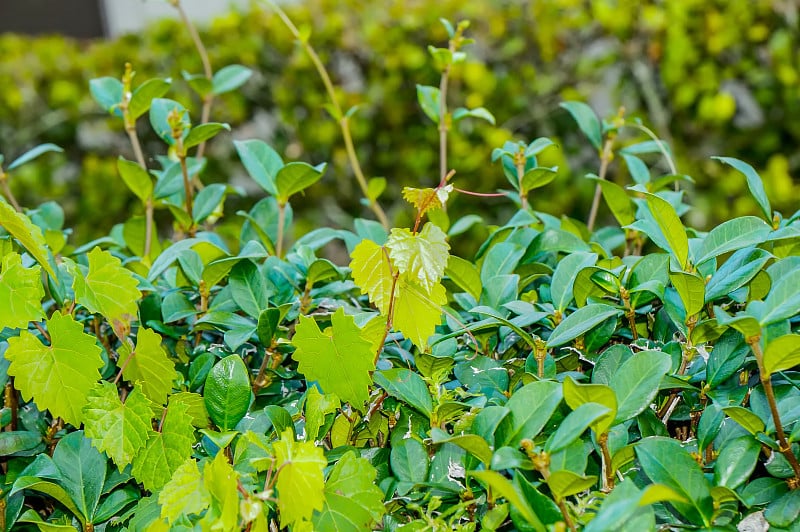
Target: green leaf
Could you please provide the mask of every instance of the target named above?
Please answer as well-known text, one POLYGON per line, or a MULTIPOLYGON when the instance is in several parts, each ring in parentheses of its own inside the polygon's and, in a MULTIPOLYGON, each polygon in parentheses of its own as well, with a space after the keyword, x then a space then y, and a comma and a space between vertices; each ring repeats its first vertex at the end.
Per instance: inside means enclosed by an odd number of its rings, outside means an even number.
POLYGON ((602 129, 600 121, 592 109, 585 103, 574 101, 560 102, 560 107, 568 111, 580 128, 596 149, 600 150, 602 142, 602 129))
POLYGON ((210 122, 208 123, 203 123, 191 128, 191 130, 184 140, 184 149, 188 150, 188 149, 208 140, 214 137, 222 131, 231 131, 230 125, 223 123, 218 123, 210 122))
POLYGON ((521 187, 525 194, 535 189, 542 187, 548 184, 554 180, 558 174, 558 167, 548 168, 550 167, 535 167, 525 172, 521 181, 521 187))
POLYGON ((407 229, 393 228, 386 243, 392 263, 399 271, 401 275, 406 275, 418 283, 429 293, 440 280, 448 263, 450 246, 446 241, 446 234, 431 222, 427 222, 419 233, 413 234, 407 229))
POLYGON ((621 153, 629 172, 635 183, 640 184, 645 184, 649 183, 651 178, 650 171, 646 164, 638 157, 629 153, 631 152, 626 153, 626 149, 624 147, 621 153))
POLYGON ((257 335, 263 346, 268 347, 272 345, 274 336, 278 329, 279 323, 281 318, 279 309, 273 307, 263 310, 258 316, 257 335))
POLYGON ((563 395, 565 401, 571 409, 575 410, 584 404, 591 403, 596 403, 606 407, 609 412, 598 419, 589 425, 598 436, 607 433, 610 427, 614 425, 614 421, 617 416, 617 400, 616 395, 611 387, 601 384, 579 384, 574 381, 570 375, 563 382, 563 395))
POLYGON ((764 432, 765 428, 765 423, 758 415, 743 407, 737 406, 730 406, 722 409, 729 417, 735 421, 751 434, 755 435, 760 432, 764 432))
POLYGON ((99 370, 104 364, 100 356, 101 348, 97 345, 95 337, 84 333, 82 325, 74 320, 71 315, 64 315, 56 312, 44 324, 51 338, 50 346, 43 345, 39 339, 28 331, 22 331, 19 337, 9 338, 5 356, 10 362, 8 373, 16 378, 15 385, 26 401, 33 399, 40 410, 48 409, 54 417, 62 417, 66 422, 79 427, 83 417, 81 411, 95 382, 100 379, 99 370))
POLYGON ((101 314, 112 323, 116 331, 118 327, 130 328, 130 322, 137 318, 138 310, 137 302, 143 296, 138 289, 138 282, 131 271, 122 266, 121 261, 109 252, 96 247, 87 254, 89 264, 88 273, 84 276, 78 272, 74 274, 73 287, 75 294, 76 301, 85 307, 89 312, 101 314))
POLYGON ((593 175, 586 175, 587 178, 594 181, 600 186, 603 197, 607 205, 622 228, 635 222, 635 207, 633 201, 624 188, 611 181, 603 179, 593 175))
POLYGON ((597 477, 593 476, 585 477, 568 470, 564 469, 552 472, 550 476, 547 480, 547 484, 551 491, 555 500, 560 501, 567 497, 589 489, 593 487, 597 481, 597 477))
POLYGON ((427 350, 428 340, 435 331, 435 327, 441 323, 442 306, 447 302, 446 291, 441 284, 434 285, 432 290, 428 293, 420 286, 410 281, 398 282, 392 323, 395 330, 399 331, 413 342, 416 347, 423 351, 427 350))
POLYGON ((390 453, 390 464, 393 475, 407 485, 400 491, 405 494, 415 485, 421 484, 428 479, 429 467, 429 458, 424 445, 416 439, 409 437, 408 438, 398 439, 392 446, 390 453))
POLYGON ((533 511, 528 503, 516 490, 511 482, 496 471, 487 470, 485 471, 469 471, 467 475, 476 479, 492 490, 494 494, 498 495, 504 498, 519 511, 521 515, 532 528, 537 532, 544 532, 547 530, 544 525, 533 511))
POLYGON ((447 277, 461 289, 468 293, 477 301, 480 297, 482 286, 480 277, 477 269, 472 262, 466 260, 455 255, 450 255, 444 273, 447 277))
POLYGON ((611 412, 609 408, 598 403, 591 402, 582 404, 563 419, 554 433, 548 439, 545 446, 545 451, 551 454, 560 451, 568 446, 581 436, 586 429, 602 417, 607 415, 611 412))
POLYGON ((110 77, 102 77, 90 80, 89 84, 90 92, 97 103, 105 110, 118 116, 122 116, 121 111, 117 108, 122 101, 124 88, 120 80, 110 77))
POLYGON ((471 109, 460 107, 455 109, 452 116, 453 121, 456 122, 464 118, 469 117, 482 119, 495 126, 495 118, 492 113, 483 107, 479 107, 471 109))
POLYGON ((161 98, 156 98, 151 101, 149 116, 151 125, 156 134, 166 143, 170 146, 174 145, 176 141, 173 137, 173 132, 168 121, 168 117, 172 112, 177 113, 180 117, 180 123, 183 125, 182 136, 185 139, 188 134, 191 127, 191 123, 188 112, 181 104, 173 100, 161 98))
POLYGON ((649 350, 636 353, 625 361, 612 376, 610 386, 617 398, 617 410, 615 422, 620 423, 633 418, 649 407, 658 392, 661 381, 671 368, 671 359, 669 355, 660 351, 653 351, 649 350))
POLYGON ((621 310, 604 304, 596 303, 580 308, 565 318, 552 332, 547 341, 547 345, 549 348, 561 346, 584 334, 607 319, 622 314, 621 310))
POLYGON ((526 385, 514 392, 505 406, 511 412, 501 421, 497 431, 496 447, 507 446, 518 448, 523 439, 534 439, 544 427, 562 400, 562 388, 560 384, 552 381, 537 381, 526 385), (536 404, 536 409, 530 406, 536 404))
POLYGON ((441 98, 440 91, 438 88, 430 86, 417 85, 417 97, 419 104, 423 111, 434 123, 438 124, 440 121, 440 102, 441 98))
POLYGON ((236 64, 225 66, 214 74, 212 80, 212 90, 213 94, 217 95, 236 90, 249 80, 253 73, 252 69, 236 64))
POLYGON ((733 253, 711 277, 705 287, 705 296, 706 302, 713 301, 727 295, 748 283, 761 271, 763 267, 773 256, 766 251, 758 248, 744 248, 733 253))
POLYGON ((107 459, 94 448, 89 439, 85 437, 83 431, 76 431, 67 435, 59 441, 53 454, 53 460, 57 466, 62 476, 60 483, 77 507, 87 523, 92 521, 100 499, 106 477, 107 459))
POLYGON ((159 334, 150 329, 139 327, 137 334, 135 349, 131 352, 128 343, 123 344, 118 350, 120 363, 125 380, 132 384, 138 382, 145 396, 158 405, 163 405, 166 401, 168 394, 172 392, 174 381, 178 375, 173 361, 169 357, 162 345, 162 339, 159 334))
POLYGON ((331 327, 322 332, 313 318, 300 316, 292 342, 297 347, 292 356, 299 364, 298 371, 306 376, 307 381, 317 381, 325 393, 333 393, 356 409, 361 410, 369 398, 369 389, 371 382, 371 372, 375 370, 374 355, 371 349, 371 344, 361 336, 361 329, 356 325, 353 317, 345 315, 344 309, 340 307, 331 318, 331 327))
MULTIPOLYGON (((35 510, 31 509, 27 509, 17 518, 16 523, 31 523, 36 524, 37 528, 40 532, 55 532, 66 531, 75 532, 75 527, 71 524, 62 524, 45 522, 35 510)), ((60 487, 48 482, 42 482, 35 485, 40 486, 50 485, 60 489, 60 487)), ((42 489, 37 489, 37 487, 32 487, 28 489, 33 489, 37 491, 42 491, 42 489)), ((31 477, 22 477, 27 478, 31 477)))
POLYGON ((31 431, 13 430, 15 431, 0 432, 0 456, 4 457, 10 455, 20 452, 27 451, 36 447, 42 442, 42 435, 36 431, 31 431))
POLYGON ((164 79, 154 78, 143 82, 140 86, 135 89, 128 105, 128 111, 131 117, 134 121, 144 114, 150 109, 151 103, 154 99, 163 97, 168 91, 171 85, 171 78, 164 79))
POLYGON ((703 279, 696 274, 679 271, 677 272, 669 272, 670 280, 677 291, 686 311, 687 319, 697 314, 702 310, 705 300, 705 284, 703 279))
POLYGON ((486 440, 477 434, 466 434, 449 436, 445 433, 443 438, 438 437, 442 431, 438 433, 432 431, 432 441, 436 444, 451 443, 463 449, 477 458, 487 467, 490 465, 493 451, 486 440))
POLYGON ((37 266, 27 268, 22 265, 21 255, 15 253, 10 253, 2 256, 2 268, 0 272, 0 323, 4 327, 13 328, 27 328, 30 321, 38 321, 45 316, 41 301, 44 296, 44 290, 41 278, 41 268, 37 266))
POLYGON ((669 202, 659 196, 649 193, 644 193, 651 213, 668 245, 670 251, 675 257, 680 265, 681 269, 685 270, 688 263, 688 238, 684 227, 675 210, 669 202))
POLYGON ((391 396, 412 406, 429 418, 431 417, 433 410, 433 406, 431 396, 427 386, 421 376, 411 370, 404 368, 394 368, 389 370, 381 371, 376 372, 373 376, 376 384, 382 388, 391 396))
MULTIPOLYGON (((63 505, 74 515, 83 522, 85 522, 85 517, 78 508, 75 503, 65 489, 61 486, 53 482, 45 480, 32 476, 20 476, 15 481, 12 489, 9 495, 13 495, 18 492, 24 490, 31 490, 46 494, 63 505)), ((19 522, 37 522, 35 521, 22 521, 21 518, 19 522)), ((70 530, 75 531, 74 527, 70 526, 70 530)))
POLYGON ((388 251, 383 247, 370 240, 364 239, 352 250, 350 266, 353 280, 360 289, 362 294, 369 294, 369 299, 384 315, 388 313, 392 297, 393 275, 393 269, 392 264, 388 257, 388 251))
POLYGON ((199 514, 205 510, 211 503, 210 495, 203 481, 196 461, 192 458, 188 458, 177 467, 169 480, 158 494, 158 501, 161 507, 161 517, 167 519, 170 525, 184 515, 199 514))
POLYGON ((19 213, 0 196, 0 226, 8 232, 13 238, 17 239, 30 254, 45 270, 51 277, 56 278, 57 277, 49 261, 48 249, 44 237, 40 228, 32 223, 30 219, 26 215, 19 213))
POLYGON ((594 253, 576 252, 568 255, 561 260, 556 267, 553 273, 550 288, 553 305, 557 311, 564 312, 573 299, 573 289, 576 277, 585 268, 594 265, 597 261, 598 255, 594 253))
POLYGON ((228 461, 228 458, 224 452, 218 452, 214 458, 205 465, 203 472, 203 482, 211 498, 211 507, 198 524, 204 529, 233 530, 237 528, 239 512, 238 476, 228 461))
MULTIPOLYGON (((267 309, 269 298, 271 294, 265 282, 264 276, 253 262, 249 260, 243 260, 235 265, 231 270, 228 280, 232 299, 246 314, 254 318, 258 318, 262 312, 267 309)), ((269 342, 264 344, 268 346, 269 342)))
POLYGON ((326 259, 317 259, 308 266, 306 277, 306 282, 308 286, 313 286, 316 282, 328 281, 339 277, 339 271, 333 263, 326 259))
POLYGON ((635 532, 641 530, 652 530, 656 528, 653 509, 640 503, 642 492, 631 478, 627 478, 614 488, 603 501, 599 509, 594 517, 585 528, 585 532, 604 532, 612 530, 622 532, 635 532))
POLYGON ((240 355, 232 354, 217 362, 207 376, 204 389, 205 404, 211 420, 223 431, 233 429, 247 412, 251 399, 251 391, 249 373, 240 355))
POLYGON ((374 524, 380 521, 385 511, 383 501, 384 495, 381 489, 374 484, 377 472, 367 459, 359 457, 352 451, 344 454, 331 471, 325 483, 323 510, 314 513, 312 521, 315 530, 343 531, 348 530, 371 530, 374 524))
POLYGON ((175 472, 191 455, 195 437, 192 417, 189 413, 190 407, 187 403, 173 396, 170 400, 160 432, 151 432, 148 439, 145 449, 134 458, 131 472, 135 479, 141 483, 150 491, 155 491, 161 488, 168 482, 175 472))
POLYGON ((764 309, 763 314, 760 320, 761 325, 766 325, 780 321, 791 317, 800 312, 800 270, 796 269, 783 275, 777 279, 773 279, 773 284, 764 302, 764 309))
POLYGON ((771 340, 764 351, 763 358, 764 367, 768 375, 781 371, 786 371, 800 364, 800 335, 794 334, 788 334, 771 340))
POLYGON ((800 514, 800 491, 792 490, 770 503, 764 513, 764 516, 772 527, 788 529, 795 526, 798 521, 798 517, 800 514))
POLYGON ((240 158, 248 173, 256 182, 260 186, 267 192, 274 196, 278 194, 275 182, 278 171, 284 166, 284 164, 279 154, 272 148, 264 142, 253 138, 252 140, 234 141, 234 145, 240 158))
POLYGON ((128 187, 142 202, 146 202, 153 192, 153 184, 152 179, 148 172, 133 161, 129 161, 121 156, 117 159, 117 168, 123 180, 128 187))
POLYGON ((752 166, 738 159, 727 157, 714 156, 712 158, 729 165, 745 175, 749 189, 758 204, 765 219, 770 223, 772 222, 772 211, 770 203, 764 188, 762 179, 752 166))
POLYGON ((24 153, 18 157, 8 165, 7 170, 11 171, 18 167, 27 163, 46 153, 53 152, 62 153, 64 150, 60 147, 51 143, 47 143, 45 144, 41 144, 24 153))
POLYGON ((719 451, 719 455, 714 465, 714 478, 716 486, 724 486, 734 490, 748 480, 756 466, 761 449, 760 443, 754 438, 750 436, 743 436, 726 440, 719 451))
POLYGON ((306 163, 298 162, 293 162, 285 165, 278 171, 275 180, 275 184, 277 191, 276 197, 280 203, 286 203, 291 196, 306 189, 321 179, 326 167, 325 163, 317 168, 306 163))
POLYGON ((103 381, 90 392, 87 403, 83 408, 83 413, 86 436, 92 439, 92 444, 99 450, 106 453, 114 462, 120 471, 129 464, 140 450, 145 446, 151 430, 152 404, 145 396, 139 387, 135 386, 123 404, 118 395, 117 387, 112 383, 103 381))
POLYGON ((215 183, 206 186, 198 193, 192 207, 192 217, 195 223, 201 223, 207 218, 214 213, 214 212, 224 200, 227 189, 226 185, 219 183, 215 183))
POLYGON ((685 499, 685 502, 669 501, 671 505, 692 524, 709 527, 714 514, 714 506, 708 482, 699 466, 678 441, 669 438, 659 437, 649 437, 640 441, 635 448, 636 454, 643 470, 653 482, 664 484, 685 499))
POLYGON ((338 397, 333 394, 321 394, 315 386, 311 386, 306 393, 305 406, 305 419, 306 441, 313 442, 317 440, 320 428, 325 424, 325 419, 327 415, 335 412, 341 407, 341 403, 338 397))
POLYGON ((181 73, 183 78, 195 93, 202 98, 206 98, 211 94, 212 88, 212 82, 203 74, 192 74, 183 70, 181 73))
POLYGON ((292 430, 287 429, 281 435, 281 439, 273 443, 275 462, 275 469, 279 471, 277 479, 278 505, 281 527, 292 525, 311 519, 314 510, 321 511, 324 506, 324 478, 323 471, 327 463, 322 449, 315 446, 313 442, 295 442, 292 430))
POLYGON ((697 265, 711 258, 716 257, 725 253, 760 244, 764 242, 773 228, 759 218, 751 216, 745 216, 726 221, 711 230, 705 238, 698 258, 694 261, 697 265))

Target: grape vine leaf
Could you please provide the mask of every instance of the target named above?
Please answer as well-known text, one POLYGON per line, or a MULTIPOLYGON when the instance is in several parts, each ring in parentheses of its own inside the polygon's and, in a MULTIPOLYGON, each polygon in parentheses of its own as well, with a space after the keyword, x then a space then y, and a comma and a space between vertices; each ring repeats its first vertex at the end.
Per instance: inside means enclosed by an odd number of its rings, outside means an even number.
POLYGON ((279 471, 276 485, 278 493, 278 508, 280 512, 281 527, 310 520, 314 510, 322 510, 324 503, 324 468, 328 465, 323 450, 311 442, 295 442, 292 429, 287 429, 281 434, 281 439, 272 443, 276 464, 279 471))
POLYGON ((422 189, 410 187, 404 187, 402 191, 403 198, 417 209, 420 216, 431 210, 434 210, 442 207, 442 203, 437 194, 437 190, 432 188, 424 188, 422 189))
POLYGON ((0 273, 0 327, 19 328, 26 328, 29 321, 37 321, 45 316, 41 303, 44 293, 41 277, 41 268, 38 266, 27 268, 22 265, 21 255, 14 253, 9 253, 2 258, 2 269, 0 273))
POLYGON ((322 510, 313 516, 314 530, 370 530, 375 522, 379 521, 385 512, 382 490, 374 484, 377 472, 367 459, 359 457, 353 452, 347 452, 336 464, 331 471, 325 484, 325 498, 322 510))
POLYGON ((106 453, 115 463, 119 471, 126 467, 146 444, 151 431, 152 405, 139 386, 135 386, 124 402, 119 397, 117 387, 110 382, 104 381, 95 386, 89 393, 87 404, 83 408, 85 435, 92 439, 92 444, 99 450, 106 453))
POLYGON ((203 481, 196 461, 192 458, 188 458, 177 467, 177 468, 158 496, 158 501, 161 506, 161 517, 167 519, 171 524, 183 515, 198 514, 209 507, 211 500, 210 495, 203 481))
POLYGON ((118 351, 119 355, 120 365, 123 369, 123 377, 129 382, 134 383, 138 381, 145 396, 158 405, 162 405, 166 402, 167 396, 173 389, 173 382, 177 375, 174 364, 169 358, 161 343, 162 339, 160 335, 151 329, 140 327, 137 334, 135 350, 131 351, 129 342, 124 342, 118 351))
POLYGON ((389 258, 387 250, 383 247, 370 240, 365 239, 354 248, 351 254, 351 267, 353 280, 360 289, 362 294, 368 294, 370 300, 384 315, 388 314, 392 292, 392 286, 394 281, 392 264, 389 258))
POLYGON ((32 222, 28 216, 18 212, 2 198, 0 198, 0 227, 4 228, 10 235, 17 239, 30 254, 47 272, 54 279, 56 275, 50 263, 45 239, 41 229, 32 222))
POLYGON ((203 482, 211 498, 211 504, 209 510, 199 524, 203 530, 235 530, 238 521, 239 511, 239 500, 237 488, 238 476, 229 463, 225 452, 218 452, 214 459, 206 464, 203 470, 203 482))
POLYGON ((401 332, 408 338, 422 351, 427 350, 428 338, 435 332, 435 328, 441 321, 442 307, 447 301, 445 288, 440 284, 433 285, 432 290, 428 292, 422 287, 411 281, 402 280, 398 285, 392 323, 394 329, 401 332))
POLYGON ((120 324, 128 328, 132 320, 136 319, 138 309, 137 302, 143 294, 137 289, 138 282, 131 271, 123 267, 120 260, 107 251, 96 247, 87 254, 89 264, 88 273, 84 276, 76 272, 73 283, 76 301, 85 307, 91 312, 101 314, 113 324, 115 332, 120 324))
POLYGON ((26 401, 32 398, 40 410, 48 409, 54 417, 61 417, 70 424, 79 426, 83 418, 82 409, 93 386, 100 378, 99 370, 104 364, 100 355, 101 351, 94 337, 84 333, 82 325, 74 320, 71 315, 63 315, 56 311, 46 323, 51 339, 50 346, 46 346, 35 336, 27 331, 22 331, 19 337, 9 338, 5 357, 11 362, 7 372, 16 378, 15 384, 26 401))
POLYGON ((428 221, 419 233, 414 234, 409 230, 396 228, 391 231, 386 243, 392 263, 399 271, 401 275, 406 275, 418 282, 427 291, 431 291, 434 285, 438 283, 444 273, 449 257, 449 245, 446 241, 446 234, 437 226, 428 221))
POLYGON ((145 448, 134 459, 132 465, 132 475, 150 491, 154 491, 165 485, 170 479, 173 474, 191 454, 195 439, 191 416, 188 414, 189 406, 182 402, 171 399, 168 405, 161 432, 151 431, 145 448))
POLYGON ((305 401, 305 418, 306 440, 312 442, 316 440, 320 429, 325 423, 325 417, 329 414, 337 411, 341 406, 340 399, 334 394, 322 394, 318 391, 317 387, 313 386, 308 389, 305 401))
POLYGON ((296 348, 293 357, 299 364, 298 371, 304 374, 308 381, 318 381, 322 389, 327 393, 332 393, 355 408, 361 410, 364 404, 369 398, 370 374, 375 368, 374 353, 371 349, 371 343, 361 337, 361 329, 356 325, 353 316, 346 316, 341 306, 332 316, 330 328, 322 332, 313 318, 301 316, 292 341, 296 348))

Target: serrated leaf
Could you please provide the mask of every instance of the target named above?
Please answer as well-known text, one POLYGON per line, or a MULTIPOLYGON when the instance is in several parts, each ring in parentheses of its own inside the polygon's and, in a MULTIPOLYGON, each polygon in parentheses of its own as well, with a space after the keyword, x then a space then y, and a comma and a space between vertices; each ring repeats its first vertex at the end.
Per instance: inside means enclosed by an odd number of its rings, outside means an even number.
POLYGON ((239 497, 237 489, 238 476, 228 461, 226 453, 218 452, 214 459, 205 465, 203 472, 203 482, 211 498, 211 506, 199 524, 205 529, 209 528, 213 530, 235 530, 238 523, 239 507, 239 497))
POLYGON ((281 527, 311 519, 314 510, 322 510, 324 505, 324 478, 323 471, 327 464, 323 451, 312 442, 295 442, 292 429, 287 429, 281 434, 281 439, 273 443, 276 470, 279 470, 276 487, 278 492, 278 507, 280 514, 281 527))
POLYGON ((759 206, 764 217, 768 222, 772 222, 772 212, 770 203, 764 188, 763 182, 760 176, 751 165, 735 158, 714 156, 712 158, 729 165, 745 175, 749 189, 759 206))
POLYGON ((306 441, 316 442, 320 428, 324 425, 326 416, 331 413, 335 412, 341 407, 341 403, 338 397, 334 394, 321 394, 315 386, 308 389, 306 394, 304 414, 305 419, 306 441))
POLYGON ((581 130, 590 141, 595 148, 600 150, 602 141, 602 128, 599 119, 592 109, 585 103, 575 101, 561 102, 559 106, 567 110, 576 122, 581 130))
POLYGON ((167 395, 173 390, 173 382, 177 375, 174 364, 161 344, 162 339, 159 334, 150 329, 140 327, 137 334, 135 349, 131 352, 128 343, 124 344, 119 350, 120 365, 123 369, 123 376, 130 384, 138 381, 145 396, 158 405, 166 403, 167 395))
POLYGON ((104 364, 100 356, 102 350, 96 343, 96 338, 83 332, 83 326, 74 320, 71 315, 63 315, 56 311, 44 324, 51 337, 50 346, 43 345, 37 337, 27 331, 22 331, 19 337, 13 337, 8 340, 9 346, 4 355, 11 363, 7 372, 16 378, 15 384, 26 401, 33 399, 40 410, 48 409, 54 417, 59 416, 69 423, 79 426, 83 416, 81 410, 86 403, 89 391, 100 378, 99 370, 104 364))
POLYGON ((169 481, 173 474, 191 454, 195 438, 194 428, 192 424, 192 417, 188 414, 189 406, 181 401, 171 399, 160 432, 151 432, 145 448, 134 458, 131 472, 135 479, 144 485, 147 490, 154 491, 160 489, 169 481))
POLYGON ((393 328, 408 338, 422 351, 427 351, 428 340, 435 331, 435 327, 441 322, 442 306, 447 303, 446 291, 441 284, 434 285, 432 290, 428 293, 420 286, 410 281, 398 282, 392 322, 393 328))
POLYGON ((684 227, 676 211, 668 201, 654 194, 645 193, 647 204, 651 213, 668 245, 670 251, 677 259, 681 269, 686 269, 688 261, 688 238, 684 227))
POLYGON ((93 313, 100 313, 116 327, 121 324, 129 328, 131 321, 136 319, 138 312, 137 302, 143 296, 138 289, 138 282, 131 271, 122 266, 121 261, 108 252, 96 247, 88 253, 89 272, 84 276, 78 274, 74 275, 73 288, 75 292, 76 301, 93 313))
POLYGON ((193 458, 188 458, 177 467, 169 480, 158 495, 158 501, 161 507, 161 517, 167 519, 170 524, 183 515, 199 514, 207 508, 211 502, 210 494, 204 483, 196 462, 193 458))
POLYGON ((331 471, 325 483, 323 510, 314 514, 312 521, 315 530, 343 531, 348 530, 370 530, 375 523, 379 522, 385 512, 383 491, 374 484, 377 472, 367 459, 359 457, 352 451, 346 453, 336 464, 331 471))
POLYGON ((27 268, 22 265, 21 255, 15 253, 9 253, 2 257, 2 268, 0 272, 0 330, 4 327, 13 328, 27 328, 29 321, 37 321, 45 316, 41 301, 44 296, 44 290, 41 279, 41 268, 37 266, 27 268))
POLYGON ((17 239, 28 252, 45 270, 51 277, 56 278, 56 275, 49 261, 48 252, 46 242, 41 229, 33 223, 26 215, 19 213, 0 196, 0 226, 8 232, 13 238, 17 239))
POLYGON ((432 188, 422 188, 404 187, 402 191, 403 198, 417 209, 419 216, 424 215, 427 211, 438 209, 442 207, 442 203, 437 196, 437 190, 432 188))
POLYGON ((362 294, 368 294, 370 300, 384 315, 388 312, 392 295, 393 275, 393 268, 386 249, 370 240, 364 239, 354 248, 351 254, 352 259, 350 265, 353 280, 360 289, 362 294))
POLYGON ((401 275, 406 275, 422 286, 427 291, 431 291, 433 286, 439 282, 447 265, 450 247, 446 240, 446 234, 439 228, 431 222, 427 222, 419 233, 414 234, 407 229, 393 228, 386 243, 392 263, 399 271, 401 275))
POLYGON ((151 428, 152 409, 153 405, 144 395, 139 387, 135 387, 122 404, 116 386, 109 382, 103 381, 94 387, 89 394, 87 403, 83 408, 83 416, 86 436, 92 439, 92 444, 99 450, 106 453, 115 463, 119 471, 126 467, 146 444, 151 428))
POLYGON ((364 404, 369 398, 369 388, 371 384, 371 372, 375 370, 374 357, 370 342, 364 339, 353 317, 345 315, 344 309, 340 307, 331 318, 331 328, 321 331, 313 318, 302 316, 298 322, 292 342, 297 348, 292 356, 299 364, 298 371, 304 374, 308 381, 317 381, 325 393, 333 393, 356 409, 361 410, 364 404))

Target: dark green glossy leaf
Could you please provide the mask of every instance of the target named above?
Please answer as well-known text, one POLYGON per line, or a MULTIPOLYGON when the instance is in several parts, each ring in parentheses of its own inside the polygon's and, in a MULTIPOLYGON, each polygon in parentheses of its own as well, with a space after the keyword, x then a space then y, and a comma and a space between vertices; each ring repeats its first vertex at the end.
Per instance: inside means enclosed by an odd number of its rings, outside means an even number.
POLYGON ((206 220, 209 216, 213 214, 223 200, 227 191, 227 186, 219 183, 214 183, 204 187, 196 196, 192 210, 192 217, 195 223, 201 223, 206 220))
POLYGON ((747 481, 755 468, 761 448, 760 443, 750 436, 743 436, 737 438, 726 440, 719 451, 718 457, 714 465, 714 479, 716 485, 735 489, 747 481))
POLYGON ((419 375, 412 371, 404 368, 396 368, 388 370, 375 372, 373 376, 375 383, 386 391, 389 395, 407 403, 415 408, 429 417, 432 415, 433 405, 429 390, 423 379, 419 375))
POLYGON ((550 381, 538 381, 526 385, 514 392, 505 407, 510 410, 510 414, 502 420, 497 430, 498 436, 497 446, 507 445, 513 447, 518 447, 523 439, 534 439, 542 429, 555 411, 562 399, 562 390, 560 384, 550 381), (536 408, 530 407, 537 404, 536 408))
POLYGON ((773 228, 759 218, 751 216, 745 216, 726 221, 711 230, 705 238, 698 257, 693 261, 698 264, 728 252, 733 251, 763 243, 773 228))
POLYGON ((547 341, 547 346, 551 348, 561 346, 584 334, 607 319, 622 314, 622 310, 603 304, 597 303, 588 305, 577 310, 573 313, 567 316, 553 331, 547 341))
POLYGON ((584 403, 579 406, 565 418, 560 423, 558 428, 550 437, 545 445, 545 452, 554 453, 566 447, 581 436, 586 429, 601 417, 610 413, 610 409, 607 407, 598 403, 584 403))
POLYGON ((233 428, 247 412, 251 398, 250 381, 248 371, 239 355, 232 354, 218 361, 210 371, 205 383, 204 396, 207 411, 212 421, 223 430, 228 430, 233 428))
POLYGON ((671 360, 668 354, 659 351, 642 351, 627 359, 619 368, 617 372, 611 379, 610 386, 617 396, 617 405, 616 422, 621 422, 634 417, 650 406, 657 393, 662 379, 669 371, 671 367, 671 360))

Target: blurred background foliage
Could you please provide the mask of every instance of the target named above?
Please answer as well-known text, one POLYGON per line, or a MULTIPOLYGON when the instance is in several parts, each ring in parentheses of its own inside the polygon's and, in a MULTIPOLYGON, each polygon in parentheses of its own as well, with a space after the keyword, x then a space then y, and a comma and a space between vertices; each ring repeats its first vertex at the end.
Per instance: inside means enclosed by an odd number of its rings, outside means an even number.
MULTIPOLYGON (((471 19, 469 60, 453 73, 450 105, 485 106, 498 118, 496 128, 481 121, 462 121, 450 137, 450 160, 459 187, 488 192, 507 185, 499 166, 490 164, 491 150, 507 140, 550 136, 567 146, 585 146, 584 151, 548 150, 541 163, 561 167, 558 179, 531 198, 534 209, 585 219, 594 185, 581 176, 597 171, 598 157, 581 135, 559 102, 576 99, 588 102, 601 116, 612 117, 622 105, 630 117, 639 117, 672 145, 680 172, 695 178, 691 223, 701 227, 756 210, 740 175, 707 157, 728 154, 748 161, 761 172, 776 209, 794 212, 800 190, 792 178, 800 166, 800 35, 797 3, 792 0, 483 0, 386 0, 308 0, 285 6, 295 23, 311 30, 311 41, 335 78, 344 108, 360 105, 351 127, 367 177, 386 176, 389 186, 381 200, 397 223, 406 222, 411 212, 398 199, 402 186, 434 186, 438 179, 437 130, 417 106, 415 84, 439 85, 426 45, 446 46, 447 35, 438 18, 471 19)), ((113 41, 80 42, 60 37, 33 38, 7 34, 0 37, 0 150, 8 160, 40 142, 53 142, 65 148, 65 154, 43 158, 12 175, 11 187, 23 204, 32 207, 45 200, 58 200, 81 241, 100 236, 138 207, 116 173, 115 158, 121 153, 132 159, 129 145, 117 123, 96 106, 88 93, 89 78, 122 75, 124 62, 133 62, 139 83, 151 77, 173 77, 171 96, 188 106, 197 121, 200 105, 180 74, 202 72, 200 61, 178 17, 113 41)), ((272 12, 256 9, 247 13, 229 13, 201 31, 215 71, 232 62, 252 67, 257 73, 239 92, 217 98, 211 118, 232 124, 234 138, 262 138, 287 158, 332 163, 323 181, 293 207, 302 231, 316 225, 347 224, 352 215, 370 217, 358 198, 337 125, 325 111, 326 93, 307 56, 272 12)), ((204 181, 228 181, 256 194, 237 158, 227 133, 212 141, 204 181)), ((449 216, 478 211, 490 223, 514 207, 507 200, 461 197, 454 199, 449 216)), ((139 131, 151 159, 164 152, 143 118, 139 131)), ((632 182, 621 159, 611 164, 610 177, 620 183, 632 182)), ((229 213, 253 203, 258 197, 228 198, 229 213)))

